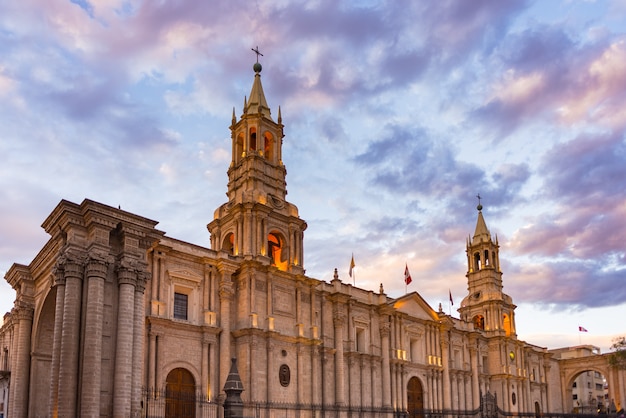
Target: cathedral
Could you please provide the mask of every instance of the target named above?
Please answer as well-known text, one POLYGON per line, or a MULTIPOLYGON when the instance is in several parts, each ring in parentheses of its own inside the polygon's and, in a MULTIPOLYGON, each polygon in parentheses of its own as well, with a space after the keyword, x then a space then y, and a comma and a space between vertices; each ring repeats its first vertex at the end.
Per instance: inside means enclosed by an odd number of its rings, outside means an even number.
POLYGON ((572 381, 585 370, 594 370, 606 376, 611 398, 620 406, 625 402, 626 373, 609 368, 604 355, 562 360, 547 349, 517 339, 513 298, 503 292, 498 239, 491 235, 479 204, 475 228, 466 243, 468 292, 458 310, 458 318, 432 308, 416 291, 393 299, 383 292, 361 289, 341 280, 336 271, 330 283, 306 276, 304 268, 304 233, 308 224, 299 217, 297 206, 286 200, 286 170, 282 156, 284 129, 280 108, 273 117, 261 84, 261 65, 256 62, 251 90, 239 119, 233 110, 231 126, 232 158, 228 169, 227 202, 216 209, 208 225, 211 249, 166 236, 153 220, 90 200, 77 204, 63 199, 41 225, 51 237, 29 265, 13 264, 4 277, 17 293, 13 310, 5 315, 0 332, 0 415, 5 418, 66 417, 204 416, 204 409, 219 405, 234 358, 244 391, 241 395, 245 405, 261 405, 268 414, 246 409, 246 416, 273 416, 279 408, 282 416, 324 416, 324 411, 363 417, 420 417, 427 413, 452 416, 480 409, 488 399, 505 414, 561 412, 572 411, 572 381))

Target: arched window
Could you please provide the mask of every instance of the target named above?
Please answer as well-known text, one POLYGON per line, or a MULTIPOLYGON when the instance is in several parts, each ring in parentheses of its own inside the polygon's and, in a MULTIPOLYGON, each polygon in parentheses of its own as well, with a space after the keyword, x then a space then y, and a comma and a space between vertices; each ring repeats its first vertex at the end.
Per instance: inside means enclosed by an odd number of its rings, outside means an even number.
POLYGON ((265 132, 264 137, 264 155, 267 160, 272 161, 274 160, 274 143, 272 134, 268 132, 265 132))
POLYGON ((480 260, 480 253, 478 252, 477 251, 474 255, 474 271, 478 271, 481 269, 480 260))
POLYGON ((235 161, 236 163, 240 161, 244 156, 244 139, 243 134, 239 134, 236 140, 235 149, 235 161))
POLYGON ((284 240, 282 236, 279 232, 271 232, 268 236, 268 255, 271 261, 271 265, 276 266, 279 270, 286 271, 287 269, 287 255, 286 250, 284 244, 284 240))
POLYGON ((225 237, 222 243, 221 250, 225 251, 232 255, 233 253, 234 255, 234 234, 232 233, 228 233, 225 237))
POLYGON ((506 336, 510 336, 512 331, 511 322, 510 316, 506 314, 503 314, 503 327, 505 331, 506 336))
POLYGON ((249 149, 252 151, 256 151, 257 147, 257 135, 255 126, 250 128, 249 145, 249 149))
POLYGON ((195 380, 192 374, 187 370, 183 368, 175 368, 167 375, 166 382, 166 400, 165 417, 178 418, 195 418, 196 399, 195 392, 195 380))
POLYGON ((474 328, 477 329, 484 330, 485 325, 484 324, 484 317, 481 315, 475 315, 473 319, 474 328))
POLYGON ((488 266, 490 265, 489 258, 489 252, 490 251, 486 250, 484 252, 484 266, 488 266))

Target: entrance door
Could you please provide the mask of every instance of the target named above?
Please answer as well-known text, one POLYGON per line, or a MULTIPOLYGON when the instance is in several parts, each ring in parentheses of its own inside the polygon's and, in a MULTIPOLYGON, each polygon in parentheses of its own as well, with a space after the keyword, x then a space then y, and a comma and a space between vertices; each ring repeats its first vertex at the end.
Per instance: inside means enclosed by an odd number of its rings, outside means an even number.
POLYGON ((183 368, 176 368, 169 373, 166 380, 166 405, 165 418, 195 418, 196 401, 195 396, 195 380, 190 372, 183 368))
POLYGON ((409 418, 423 418, 424 403, 423 400, 423 389, 421 383, 417 377, 412 377, 409 381, 407 387, 407 392, 408 412, 409 418))

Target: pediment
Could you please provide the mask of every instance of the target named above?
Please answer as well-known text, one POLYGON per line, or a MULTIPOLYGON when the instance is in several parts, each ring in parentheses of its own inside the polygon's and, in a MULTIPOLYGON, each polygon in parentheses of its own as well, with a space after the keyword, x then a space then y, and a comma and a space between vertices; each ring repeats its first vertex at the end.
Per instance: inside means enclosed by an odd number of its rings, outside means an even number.
POLYGON ((398 311, 406 314, 412 317, 425 320, 439 320, 439 316, 421 296, 416 291, 403 296, 393 301, 392 306, 398 311))
POLYGON ((171 278, 176 278, 190 281, 198 283, 202 282, 203 276, 193 271, 185 269, 175 269, 173 270, 168 270, 168 273, 171 278))

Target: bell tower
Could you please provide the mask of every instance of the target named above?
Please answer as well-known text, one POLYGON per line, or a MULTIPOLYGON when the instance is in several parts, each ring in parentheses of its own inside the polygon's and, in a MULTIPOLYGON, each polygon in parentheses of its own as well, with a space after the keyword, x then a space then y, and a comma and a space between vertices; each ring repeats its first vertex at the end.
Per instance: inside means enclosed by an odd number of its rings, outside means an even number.
POLYGON ((512 302, 512 297, 503 293, 502 276, 499 259, 499 246, 497 237, 493 238, 488 229, 482 213, 482 206, 478 195, 479 203, 477 207, 478 215, 474 236, 467 239, 466 248, 468 270, 466 274, 468 281, 468 295, 464 299, 459 310, 462 319, 473 322, 475 329, 494 335, 501 335, 516 338, 516 332, 514 311, 516 307, 512 302))
POLYGON ((261 81, 261 74, 262 67, 258 60, 259 53, 257 48, 257 61, 253 67, 255 74, 249 98, 244 98, 243 112, 238 121, 233 108, 231 127, 232 158, 228 172, 228 202, 220 206, 214 213, 214 220, 207 225, 211 238, 211 249, 274 266, 280 270, 303 274, 303 233, 307 226, 306 222, 299 218, 297 207, 286 201, 286 169, 282 160, 282 143, 284 135, 280 106, 276 123, 272 118, 271 112, 266 100, 261 81))

